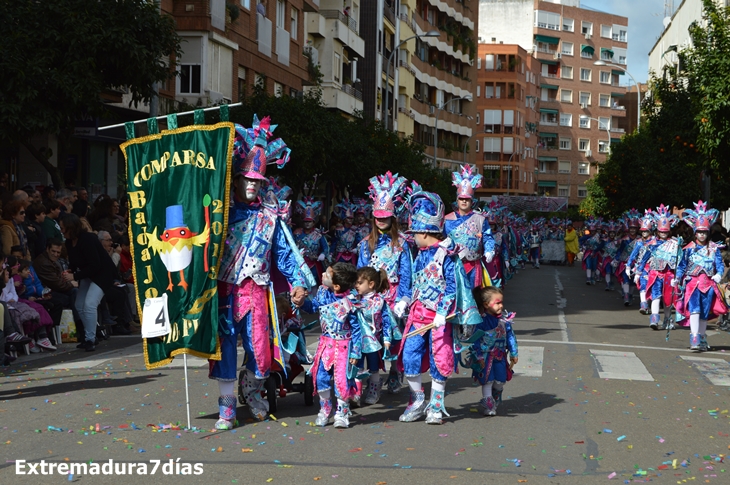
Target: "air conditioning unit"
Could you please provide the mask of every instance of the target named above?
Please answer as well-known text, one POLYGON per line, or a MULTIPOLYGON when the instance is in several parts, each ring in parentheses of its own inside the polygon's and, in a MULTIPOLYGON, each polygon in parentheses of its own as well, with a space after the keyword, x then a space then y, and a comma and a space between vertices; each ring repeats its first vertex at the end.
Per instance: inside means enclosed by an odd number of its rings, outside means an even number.
POLYGON ((557 60, 557 59, 561 59, 562 55, 562 54, 558 52, 559 53, 555 53, 553 57, 557 60))
POLYGON ((590 33, 586 33, 585 35, 585 39, 587 40, 591 40, 591 36, 592 37, 590 33))
POLYGON ((588 158, 592 157, 592 151, 590 150, 586 150, 585 154, 586 158, 588 158))
POLYGON ((587 109, 587 104, 585 103, 580 103, 580 107, 583 109, 587 109))

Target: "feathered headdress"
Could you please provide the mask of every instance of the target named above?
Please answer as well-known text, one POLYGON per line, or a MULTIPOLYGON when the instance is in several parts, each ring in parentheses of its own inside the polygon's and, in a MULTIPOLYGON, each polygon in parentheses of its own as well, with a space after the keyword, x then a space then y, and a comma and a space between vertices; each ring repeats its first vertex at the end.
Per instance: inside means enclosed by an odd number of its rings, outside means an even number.
POLYGON ((601 226, 602 222, 602 218, 595 218, 591 216, 592 217, 588 217, 585 221, 585 225, 588 230, 593 231, 594 231, 601 226))
POLYGON ((369 194, 373 202, 372 208, 374 217, 379 218, 386 218, 394 216, 405 203, 404 197, 406 189, 407 179, 397 174, 393 174, 389 171, 382 175, 370 178, 369 194))
POLYGON ((271 164, 276 164, 278 168, 283 168, 289 160, 291 151, 280 138, 273 139, 273 133, 278 125, 271 125, 268 116, 259 121, 258 117, 254 114, 253 126, 248 129, 240 125, 235 125, 236 134, 234 143, 233 160, 234 174, 241 174, 247 178, 265 181, 266 165, 271 164))
POLYGON ((504 213, 507 207, 500 206, 499 202, 495 200, 491 200, 485 209, 486 209, 486 216, 489 224, 499 224, 500 220, 503 219, 504 213))
POLYGON ((653 211, 650 209, 646 209, 644 215, 640 221, 640 228, 638 229, 642 232, 645 231, 653 231, 656 226, 653 211))
POLYGON ((351 219, 354 217, 355 205, 351 203, 348 198, 344 198, 339 204, 335 205, 333 209, 336 216, 342 221, 346 219, 351 219))
POLYGON ((623 214, 623 220, 625 225, 629 227, 639 228, 640 226, 641 213, 633 207, 631 210, 627 211, 623 214))
POLYGON ((706 203, 700 200, 694 204, 695 210, 688 209, 683 212, 682 219, 695 231, 709 231, 711 227, 715 222, 719 214, 718 209, 707 209, 706 203))
POLYGON ((462 166, 460 171, 456 172, 452 172, 452 183, 457 189, 457 199, 463 198, 474 199, 474 189, 481 188, 483 176, 479 174, 476 166, 466 164, 462 166))
POLYGON ((315 221, 320 216, 322 209, 322 201, 317 201, 312 197, 306 196, 297 202, 295 207, 297 214, 301 215, 303 221, 315 221))
POLYGON ((654 213, 654 218, 656 225, 657 231, 664 232, 669 232, 679 221, 678 216, 670 212, 670 208, 665 206, 662 203, 657 209, 656 213, 654 213))
POLYGON ((436 233, 438 234, 443 232, 445 210, 444 205, 440 197, 434 193, 423 191, 420 185, 414 181, 408 201, 411 211, 409 232, 414 233, 436 233))
POLYGON ((286 185, 279 185, 278 178, 270 177, 268 186, 267 186, 264 198, 264 203, 270 207, 274 208, 285 223, 289 221, 291 212, 290 211, 291 201, 287 200, 293 193, 292 189, 286 185))
POLYGON ((372 205, 366 201, 368 200, 361 198, 354 198, 353 202, 355 214, 363 214, 367 219, 370 215, 372 210, 372 205))
POLYGON ((616 233, 620 232, 622 228, 622 223, 621 225, 620 221, 611 220, 605 225, 605 229, 610 233, 611 232, 616 233))

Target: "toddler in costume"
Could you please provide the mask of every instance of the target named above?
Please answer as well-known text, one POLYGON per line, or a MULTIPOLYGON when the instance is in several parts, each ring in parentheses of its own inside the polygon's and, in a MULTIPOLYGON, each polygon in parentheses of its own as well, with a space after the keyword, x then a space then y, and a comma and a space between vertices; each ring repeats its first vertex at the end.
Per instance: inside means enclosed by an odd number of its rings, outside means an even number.
MULTIPOLYGON (((381 352, 383 347, 388 354, 394 333, 399 341, 400 331, 383 294, 389 289, 388 275, 384 268, 379 271, 374 268, 367 266, 360 268, 357 272, 357 281, 355 287, 361 299, 358 305, 357 315, 362 335, 362 352, 363 356, 358 365, 369 373, 368 381, 363 380, 359 388, 367 389, 364 404, 374 404, 379 401, 381 392, 380 369, 384 367, 381 352)), ((359 395, 354 399, 359 402, 359 395)))
POLYGON ((484 331, 484 335, 472 345, 470 357, 467 361, 467 366, 473 369, 472 377, 481 384, 483 397, 479 402, 484 416, 494 416, 501 401, 504 383, 511 379, 512 368, 518 361, 518 345, 512 329, 512 323, 515 313, 504 313, 503 294, 497 286, 474 289, 474 297, 478 307, 484 312, 482 322, 476 327, 476 331, 484 331), (508 350, 510 365, 506 364, 508 350))
POLYGON ((362 355, 362 346, 360 328, 355 312, 356 298, 352 291, 357 279, 357 272, 353 264, 340 262, 327 269, 322 275, 322 284, 314 298, 305 300, 301 308, 308 313, 319 312, 319 316, 322 332, 310 371, 313 375, 314 390, 320 397, 320 411, 315 421, 316 426, 327 426, 332 409, 331 392, 333 383, 338 405, 336 409, 334 427, 339 428, 349 428, 350 400, 356 391, 355 379, 352 370, 362 355))

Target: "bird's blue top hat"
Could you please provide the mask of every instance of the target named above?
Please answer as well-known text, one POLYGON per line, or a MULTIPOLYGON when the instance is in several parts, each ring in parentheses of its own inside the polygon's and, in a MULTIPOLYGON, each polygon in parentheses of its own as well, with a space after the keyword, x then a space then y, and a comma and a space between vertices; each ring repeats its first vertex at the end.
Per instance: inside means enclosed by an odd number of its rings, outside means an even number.
POLYGON ((176 228, 185 227, 183 212, 183 205, 173 205, 166 208, 166 230, 176 228))

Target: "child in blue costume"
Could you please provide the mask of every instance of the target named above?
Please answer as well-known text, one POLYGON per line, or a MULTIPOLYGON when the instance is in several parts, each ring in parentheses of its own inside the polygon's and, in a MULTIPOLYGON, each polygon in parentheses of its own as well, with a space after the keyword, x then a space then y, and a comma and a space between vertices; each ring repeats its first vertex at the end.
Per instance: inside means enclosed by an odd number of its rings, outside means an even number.
POLYGON ((580 245, 583 249, 583 253, 582 264, 583 268, 586 272, 586 285, 595 285, 596 281, 600 276, 598 269, 598 257, 605 243, 601 238, 601 219, 588 218, 584 223, 589 233, 579 238, 580 245))
POLYGON ((643 256, 654 237, 652 233, 655 228, 654 218, 651 209, 647 209, 644 216, 640 219, 640 239, 638 239, 626 263, 625 273, 630 279, 634 273, 634 282, 639 289, 640 299, 640 307, 639 312, 645 315, 650 314, 649 304, 646 298, 646 286, 648 274, 648 265, 639 266, 639 262, 643 260, 643 256))
POLYGON ((351 366, 355 366, 361 357, 362 342, 359 323, 355 314, 356 298, 352 291, 357 279, 356 267, 348 263, 337 263, 322 274, 322 284, 314 298, 305 300, 301 308, 308 313, 319 312, 322 331, 310 371, 313 375, 314 390, 320 397, 320 411, 315 421, 316 426, 327 426, 332 409, 331 392, 333 383, 338 405, 335 415, 334 428, 349 428, 350 401, 356 389, 354 376, 351 377, 351 366))
MULTIPOLYGON (((380 369, 384 367, 382 350, 389 352, 394 335, 399 341, 402 336, 386 299, 386 293, 389 288, 388 274, 385 269, 376 270, 372 267, 366 266, 358 269, 355 288, 360 296, 357 312, 357 316, 362 336, 362 358, 358 364, 359 368, 365 369, 369 374, 369 378, 361 382, 357 389, 367 389, 364 402, 371 405, 379 401, 381 388, 380 369)), ((359 402, 359 395, 353 399, 359 402)))
POLYGON ((467 365, 472 369, 472 376, 482 387, 482 398, 479 403, 484 416, 494 416, 501 401, 504 384, 511 378, 511 369, 518 361, 518 346, 512 327, 513 313, 504 313, 503 296, 502 290, 493 286, 474 290, 474 297, 478 307, 482 312, 482 322, 475 328, 486 333, 470 347, 471 355, 467 365), (509 352, 509 367, 507 363, 507 352, 509 352))
POLYGON ((709 231, 719 214, 718 209, 708 209, 702 200, 694 204, 696 210, 686 210, 681 217, 695 232, 696 241, 690 243, 683 248, 683 255, 676 272, 676 278, 671 283, 674 288, 680 283, 685 287, 683 300, 677 306, 677 312, 689 318, 690 332, 690 349, 700 351, 710 350, 706 336, 707 320, 728 312, 717 284, 722 278, 725 269, 719 246, 709 239, 709 231))

